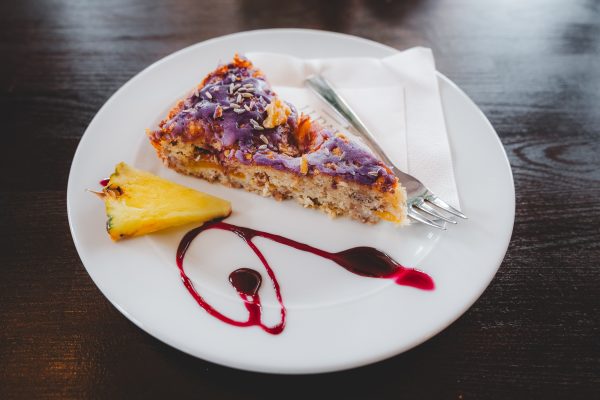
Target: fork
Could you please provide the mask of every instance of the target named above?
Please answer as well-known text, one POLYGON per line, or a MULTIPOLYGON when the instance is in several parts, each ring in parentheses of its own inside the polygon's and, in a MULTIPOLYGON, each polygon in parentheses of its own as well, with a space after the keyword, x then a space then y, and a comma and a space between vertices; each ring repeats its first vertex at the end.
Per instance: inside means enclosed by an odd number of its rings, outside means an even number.
POLYGON ((375 154, 379 156, 382 160, 398 178, 401 184, 405 187, 407 194, 408 217, 416 221, 442 230, 446 230, 446 224, 440 221, 456 224, 457 222, 452 216, 468 219, 466 215, 448 204, 438 197, 415 177, 400 170, 389 158, 378 143, 371 132, 328 81, 320 75, 311 75, 305 81, 305 85, 334 110, 338 116, 351 125, 359 135, 367 144, 375 154), (451 215, 445 215, 438 210, 442 210, 451 215))

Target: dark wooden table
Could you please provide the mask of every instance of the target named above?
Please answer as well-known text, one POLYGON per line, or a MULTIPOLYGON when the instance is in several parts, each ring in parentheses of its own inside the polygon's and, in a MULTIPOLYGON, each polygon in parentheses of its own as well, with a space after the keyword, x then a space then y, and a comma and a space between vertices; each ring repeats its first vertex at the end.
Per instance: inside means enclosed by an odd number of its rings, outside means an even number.
POLYGON ((600 399, 600 4, 599 0, 459 1, 341 1, 307 0, 292 3, 281 0, 225 1, 168 1, 116 0, 104 1, 1 1, 0 6, 0 105, 3 149, 0 165, 0 398, 127 398, 136 397, 244 399, 283 398, 379 398, 600 399), (513 166, 517 198, 516 222, 511 245, 496 278, 476 304, 451 327, 419 347, 384 362, 346 372, 309 376, 278 376, 241 372, 190 357, 156 340, 129 322, 102 296, 85 271, 72 242, 66 215, 66 185, 72 157, 86 126, 107 98, 132 76, 151 63, 187 45, 231 32, 272 27, 306 27, 344 32, 369 38, 401 49, 417 45, 433 47, 440 70, 465 89, 495 125, 513 166))

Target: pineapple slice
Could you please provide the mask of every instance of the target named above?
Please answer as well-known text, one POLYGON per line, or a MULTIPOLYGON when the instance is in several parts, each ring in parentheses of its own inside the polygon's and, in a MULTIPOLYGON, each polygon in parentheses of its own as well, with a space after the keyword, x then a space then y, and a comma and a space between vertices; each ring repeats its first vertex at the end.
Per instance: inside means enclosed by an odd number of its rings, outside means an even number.
POLYGON ((171 227, 193 222, 205 222, 216 218, 228 216, 231 212, 231 206, 229 202, 221 199, 177 184, 144 171, 138 170, 121 161, 116 167, 101 194, 104 201, 108 219, 107 224, 107 231, 113 240, 142 235, 171 227))

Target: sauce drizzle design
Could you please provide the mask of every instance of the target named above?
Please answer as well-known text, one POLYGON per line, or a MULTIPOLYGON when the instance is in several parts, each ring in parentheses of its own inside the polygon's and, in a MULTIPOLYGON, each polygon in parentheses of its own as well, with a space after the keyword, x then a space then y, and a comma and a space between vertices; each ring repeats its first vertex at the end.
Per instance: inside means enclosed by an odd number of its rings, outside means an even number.
POLYGON ((331 253, 287 238, 279 235, 234 225, 218 220, 193 229, 184 235, 178 247, 176 259, 184 285, 200 306, 214 317, 226 323, 239 327, 258 326, 268 333, 273 334, 278 334, 282 332, 285 326, 286 312, 281 293, 280 286, 273 271, 262 253, 251 240, 255 237, 262 237, 302 251, 308 252, 332 261, 354 274, 367 277, 391 279, 398 285, 408 286, 423 290, 433 290, 435 285, 431 277, 420 271, 402 266, 385 253, 371 247, 357 247, 335 253, 331 253), (247 321, 240 321, 234 320, 222 314, 205 301, 195 289, 192 282, 185 272, 183 264, 186 252, 194 239, 201 233, 210 229, 219 229, 234 233, 243 240, 255 253, 263 265, 272 283, 280 309, 280 322, 273 326, 266 326, 262 321, 262 309, 259 292, 262 281, 261 275, 257 271, 247 268, 241 268, 232 272, 229 277, 229 281, 236 290, 244 303, 249 315, 247 321))

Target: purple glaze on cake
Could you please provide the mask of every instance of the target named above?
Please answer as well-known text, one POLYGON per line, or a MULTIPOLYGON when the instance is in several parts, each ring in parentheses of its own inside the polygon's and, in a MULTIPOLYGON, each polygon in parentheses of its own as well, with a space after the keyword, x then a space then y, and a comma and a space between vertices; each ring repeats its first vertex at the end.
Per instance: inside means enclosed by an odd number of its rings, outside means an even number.
POLYGON ((335 134, 312 123, 311 131, 313 140, 309 145, 297 143, 298 115, 294 105, 288 104, 291 112, 286 122, 272 129, 264 128, 263 123, 267 116, 266 107, 276 96, 263 76, 245 59, 236 58, 233 63, 220 67, 205 78, 202 89, 197 90, 184 100, 178 112, 161 123, 159 130, 152 133, 153 140, 177 140, 208 143, 212 143, 221 158, 235 158, 242 164, 268 166, 280 170, 301 174, 302 159, 303 155, 308 165, 308 174, 314 174, 315 169, 321 173, 368 185, 374 184, 379 177, 384 191, 396 185, 396 177, 365 146, 350 138, 335 134))

